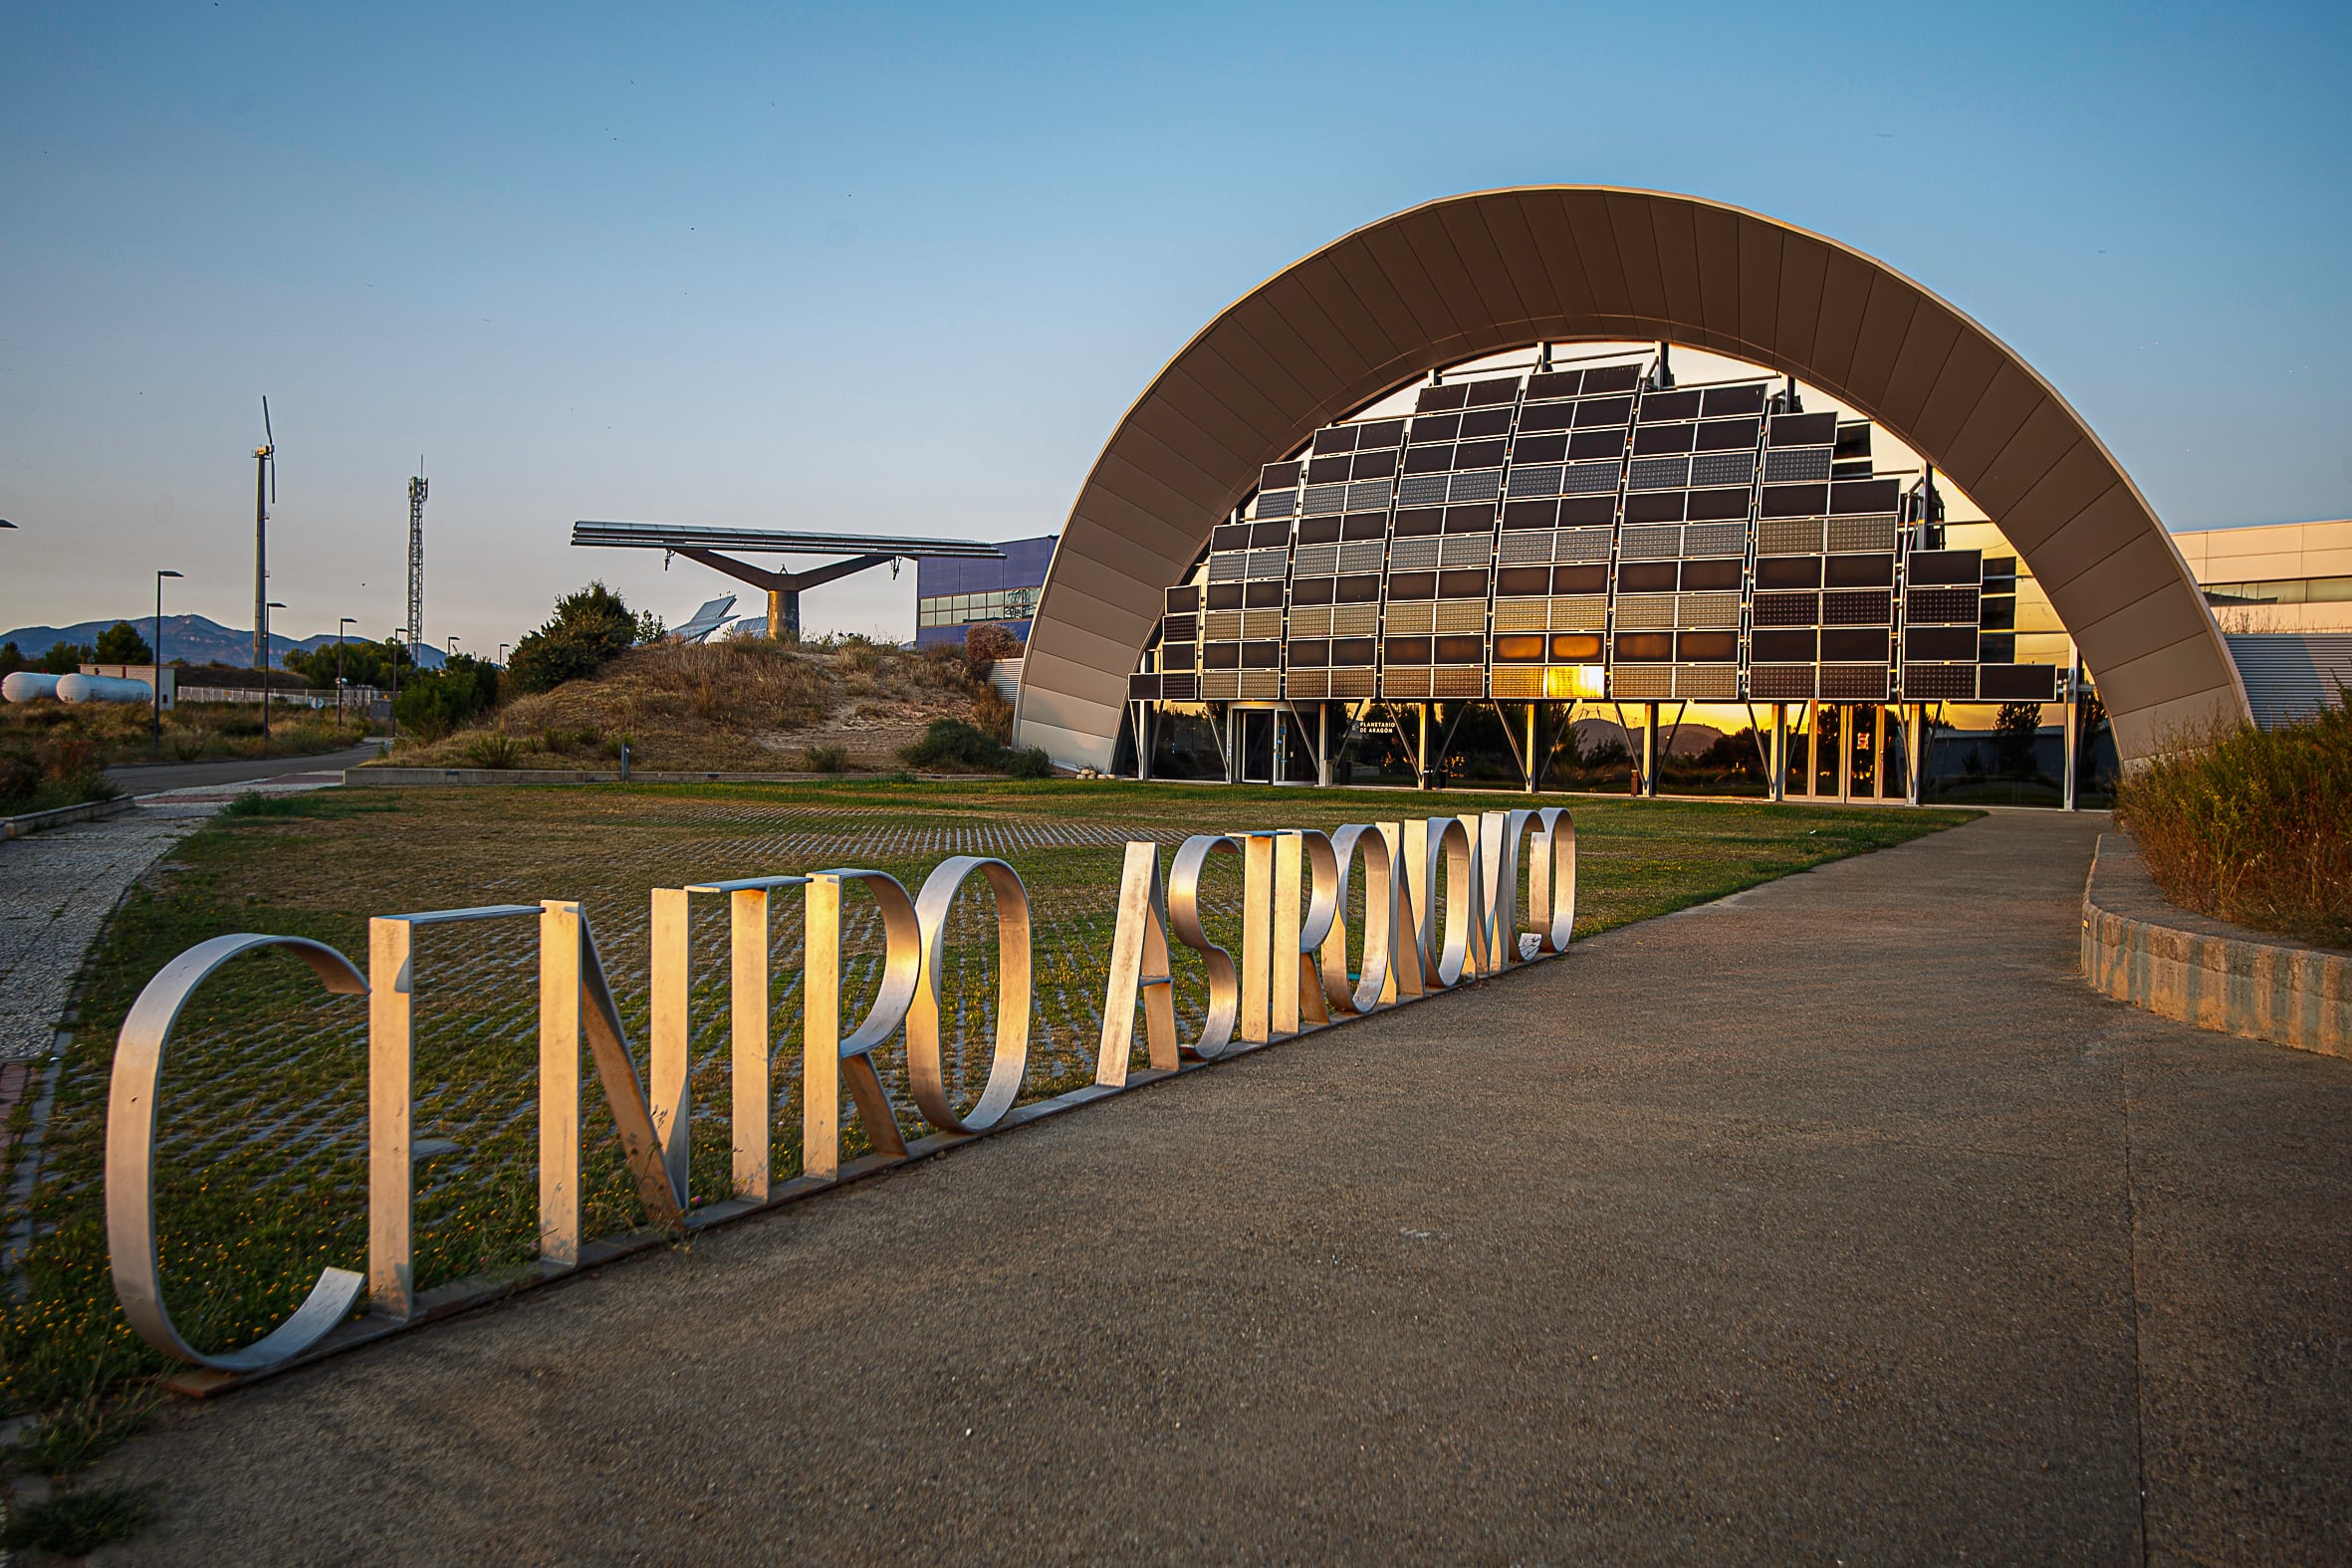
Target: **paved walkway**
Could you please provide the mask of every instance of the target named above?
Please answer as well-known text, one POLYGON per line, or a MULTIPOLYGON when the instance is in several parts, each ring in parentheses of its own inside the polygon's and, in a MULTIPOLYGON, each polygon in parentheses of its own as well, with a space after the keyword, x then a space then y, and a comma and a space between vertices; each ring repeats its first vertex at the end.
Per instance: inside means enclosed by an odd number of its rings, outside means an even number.
POLYGON ((289 792, 340 784, 341 773, 293 773, 294 767, 317 767, 316 759, 280 762, 265 782, 233 784, 225 780, 143 796, 137 808, 116 817, 75 824, 0 843, 0 1063, 47 1054, 85 953, 124 891, 160 856, 238 792, 289 792))
POLYGON ((2074 975, 2079 895, 2097 820, 2008 814, 1596 940, 1566 961, 1149 1090, 191 1411, 119 1452, 110 1468, 164 1486, 166 1522, 118 1560, 595 1563, 763 1561, 2345 1561, 2352 1545, 2352 1064, 2188 1030, 2096 997, 2074 975))
POLYGON ((331 754, 257 759, 234 759, 205 762, 126 765, 107 769, 108 778, 125 791, 140 795, 198 787, 210 787, 279 779, 293 774, 338 774, 375 759, 380 752, 379 744, 373 742, 331 754))

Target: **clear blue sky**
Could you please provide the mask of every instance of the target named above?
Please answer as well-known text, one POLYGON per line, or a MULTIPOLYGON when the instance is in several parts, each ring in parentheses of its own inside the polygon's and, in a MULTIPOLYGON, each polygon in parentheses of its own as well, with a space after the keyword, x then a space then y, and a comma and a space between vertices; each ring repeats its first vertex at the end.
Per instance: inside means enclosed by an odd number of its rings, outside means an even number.
MULTIPOLYGON (((431 475, 427 633, 484 652, 543 618, 552 595, 597 572, 674 621, 722 584, 700 568, 565 545, 575 517, 1014 537, 1056 532, 1103 438, 1151 373, 1218 309, 1344 230, 1436 195, 1523 182, 1601 182, 1691 192, 1761 210, 1873 252, 1946 296, 2025 354, 2087 415, 2175 528, 2352 514, 2352 155, 2347 152, 2348 8, 1342 6, 286 8, 223 4, 13 6, 0 20, 0 627, 124 612, 148 602, 154 565, 184 570, 168 607, 250 624, 251 451, 268 391, 284 459, 273 547, 279 631, 329 631, 347 613, 379 636, 401 613, 406 478, 421 450, 431 475)), ((911 573, 813 593, 810 624, 911 631, 911 573)))

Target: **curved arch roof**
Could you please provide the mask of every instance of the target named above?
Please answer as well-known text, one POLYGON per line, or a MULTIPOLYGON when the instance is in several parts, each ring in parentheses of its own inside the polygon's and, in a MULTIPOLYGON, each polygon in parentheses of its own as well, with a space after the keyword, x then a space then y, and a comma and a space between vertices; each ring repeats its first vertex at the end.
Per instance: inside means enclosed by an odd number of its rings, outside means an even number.
POLYGON ((1756 214, 1694 197, 1592 186, 1544 186, 1450 196, 1374 222, 1293 265, 1225 310, 1172 359, 1118 424, 1081 489, 1060 537, 1033 624, 1017 707, 1017 734, 1063 762, 1109 768, 1126 682, 1161 613, 1162 590, 1189 569, 1217 524, 1251 491, 1262 464, 1283 460, 1320 427, 1436 367, 1541 340, 1668 340, 1732 355, 1800 379, 1865 413, 1920 452, 1991 515, 2030 566, 2093 672, 2125 760, 2151 755, 2174 728, 2247 716, 2246 698, 2221 633, 2172 541, 2119 463, 2054 388, 1980 325, 1914 282, 1854 249, 1756 214))

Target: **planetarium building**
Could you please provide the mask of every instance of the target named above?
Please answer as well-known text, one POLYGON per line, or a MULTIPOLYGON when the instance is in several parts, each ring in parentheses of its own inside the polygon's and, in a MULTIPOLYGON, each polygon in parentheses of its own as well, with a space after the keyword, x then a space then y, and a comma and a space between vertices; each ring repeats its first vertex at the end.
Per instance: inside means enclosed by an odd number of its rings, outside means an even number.
POLYGON ((2228 647, 2179 552, 2110 453, 2049 384, 1965 315, 1885 266, 1813 234, 1692 197, 1554 186, 1456 197, 1382 220, 1299 262, 1229 308, 1176 356, 1122 420, 1078 494, 1036 607, 1015 721, 1021 744, 1122 775, 1304 783, 1480 781, 1540 787, 1613 777, 1654 792, 1686 732, 1718 738, 1690 778, 1791 798, 2074 798, 2177 734, 2248 711, 2228 647))

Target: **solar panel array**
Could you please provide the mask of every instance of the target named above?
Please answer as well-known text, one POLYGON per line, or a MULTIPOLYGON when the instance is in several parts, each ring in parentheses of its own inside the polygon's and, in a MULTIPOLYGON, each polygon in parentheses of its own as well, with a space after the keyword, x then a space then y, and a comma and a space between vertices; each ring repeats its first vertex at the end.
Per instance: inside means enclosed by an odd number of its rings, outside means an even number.
POLYGON ((1130 697, 1169 700, 1398 700, 2048 701, 2055 694, 2053 667, 2014 662, 2015 559, 1917 547, 1917 487, 1872 469, 1868 423, 1789 408, 1785 394, 1764 379, 1698 387, 1662 387, 1637 363, 1469 375, 1420 388, 1412 415, 1343 421, 1317 432, 1301 458, 1265 467, 1256 496, 1213 534, 1202 579, 1168 589, 1154 672, 1131 677, 1130 697))

